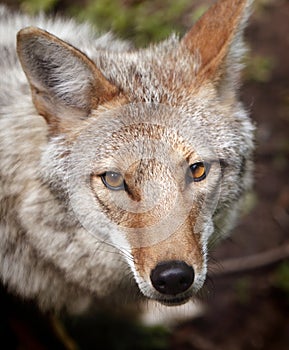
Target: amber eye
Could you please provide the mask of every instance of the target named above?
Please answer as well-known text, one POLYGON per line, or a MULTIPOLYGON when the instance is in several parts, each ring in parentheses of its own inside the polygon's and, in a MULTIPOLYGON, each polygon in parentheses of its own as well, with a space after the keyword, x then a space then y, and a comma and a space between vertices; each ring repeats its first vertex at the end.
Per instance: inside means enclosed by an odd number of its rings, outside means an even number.
POLYGON ((201 162, 196 162, 190 166, 189 176, 192 181, 197 182, 201 181, 205 179, 209 171, 210 166, 209 163, 201 162))
POLYGON ((123 176, 119 173, 111 171, 107 171, 109 172, 105 172, 101 177, 103 182, 106 187, 112 190, 123 190, 124 188, 124 180, 123 176))

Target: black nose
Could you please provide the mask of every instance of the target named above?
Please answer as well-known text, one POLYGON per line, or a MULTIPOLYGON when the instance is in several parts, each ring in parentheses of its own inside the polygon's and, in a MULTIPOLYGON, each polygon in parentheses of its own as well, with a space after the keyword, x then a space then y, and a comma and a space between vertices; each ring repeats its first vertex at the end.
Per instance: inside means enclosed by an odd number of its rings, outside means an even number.
POLYGON ((194 272, 193 268, 182 261, 168 261, 159 263, 152 271, 150 276, 152 284, 156 290, 163 294, 170 295, 176 295, 180 293, 185 292, 192 284, 194 280, 194 272))

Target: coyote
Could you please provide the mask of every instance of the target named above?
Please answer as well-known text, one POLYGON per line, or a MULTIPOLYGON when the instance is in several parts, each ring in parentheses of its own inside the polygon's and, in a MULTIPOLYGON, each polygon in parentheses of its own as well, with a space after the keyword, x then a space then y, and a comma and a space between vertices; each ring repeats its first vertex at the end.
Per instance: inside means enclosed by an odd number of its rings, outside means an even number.
POLYGON ((252 0, 218 0, 181 39, 174 34, 164 41, 141 49, 135 49, 129 42, 116 39, 109 32, 98 37, 87 24, 78 25, 71 20, 46 18, 42 15, 31 18, 25 15, 11 13, 5 6, 0 7, 0 165, 0 279, 9 291, 25 299, 34 299, 43 310, 61 310, 91 302, 112 305, 150 300, 166 305, 174 306, 186 303, 202 288, 206 279, 209 247, 230 233, 238 217, 244 196, 252 184, 252 153, 254 149, 254 127, 238 96, 243 57, 245 50, 243 31, 250 13, 252 0))

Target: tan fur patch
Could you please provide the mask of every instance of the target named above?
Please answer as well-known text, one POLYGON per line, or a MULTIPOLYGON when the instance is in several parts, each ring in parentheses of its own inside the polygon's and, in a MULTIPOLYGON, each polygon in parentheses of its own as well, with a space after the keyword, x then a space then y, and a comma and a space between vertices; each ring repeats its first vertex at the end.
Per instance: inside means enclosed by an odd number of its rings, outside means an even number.
POLYGON ((179 228, 179 229, 165 240, 151 246, 135 248, 132 251, 136 268, 139 274, 145 279, 149 279, 150 274, 157 264, 163 261, 176 260, 184 261, 189 265, 193 266, 196 270, 201 269, 201 265, 203 264, 203 257, 201 249, 201 244, 199 238, 194 233, 192 229, 193 225, 189 219, 179 228))

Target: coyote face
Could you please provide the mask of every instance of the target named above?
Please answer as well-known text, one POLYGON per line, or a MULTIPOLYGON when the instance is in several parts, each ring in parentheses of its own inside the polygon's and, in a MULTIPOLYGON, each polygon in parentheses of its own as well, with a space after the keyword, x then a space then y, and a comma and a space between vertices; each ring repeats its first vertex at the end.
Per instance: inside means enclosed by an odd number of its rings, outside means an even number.
MULTIPOLYGON (((93 113, 89 121, 76 135, 70 135, 70 141, 65 140, 65 153, 62 145, 56 158, 59 141, 54 146, 52 155, 47 153, 42 161, 47 174, 56 174, 51 169, 60 169, 57 178, 65 179, 66 183, 58 186, 66 189, 72 210, 85 229, 97 239, 101 237, 122 252, 131 268, 140 289, 145 296, 171 305, 185 302, 202 287, 206 277, 208 244, 222 236, 234 222, 244 187, 248 185, 249 160, 245 163, 241 154, 235 155, 248 146, 245 141, 236 143, 237 135, 232 137, 233 131, 229 122, 216 134, 213 123, 211 127, 204 120, 222 120, 226 118, 227 109, 220 106, 202 111, 193 104, 182 108, 153 103, 132 103, 115 108, 93 113), (49 159, 54 159, 51 166, 49 159), (98 227, 102 222, 102 230, 98 227)), ((244 112, 231 110, 231 115, 236 113, 241 122, 236 129, 238 133, 242 129, 250 129, 250 125, 245 122, 244 112)), ((49 178, 49 183, 55 183, 55 179, 49 178)))
POLYGON ((74 144, 68 162, 70 178, 69 183, 69 194, 74 211, 88 231, 99 237, 97 216, 102 212, 103 216, 101 221, 106 223, 108 229, 107 236, 121 251, 127 251, 126 256, 142 292, 148 297, 165 302, 176 303, 187 299, 202 286, 206 273, 206 258, 208 241, 214 230, 213 217, 219 201, 219 193, 222 182, 224 162, 206 139, 205 129, 196 121, 192 130, 186 131, 186 121, 193 116, 175 108, 149 103, 145 104, 134 104, 101 114, 81 134, 74 144), (89 204, 89 217, 86 209, 89 204), (85 156, 80 157, 85 149, 85 156))
POLYGON ((243 196, 251 184, 251 155, 253 148, 253 127, 237 96, 241 56, 243 52, 241 33, 248 15, 250 1, 224 0, 215 4, 180 42, 175 36, 160 44, 140 51, 133 50, 118 42, 112 45, 108 37, 105 51, 102 40, 93 42, 99 50, 86 47, 81 51, 75 48, 81 40, 76 37, 63 40, 41 29, 30 27, 19 30, 17 38, 17 50, 24 74, 16 62, 18 95, 23 97, 20 103, 10 99, 13 69, 5 79, 0 97, 1 106, 0 159, 4 165, 0 173, 4 193, 0 197, 2 248, 1 276, 4 282, 23 296, 35 296, 44 307, 61 307, 71 295, 93 294, 100 298, 116 297, 118 301, 127 293, 145 296, 168 305, 177 305, 188 301, 203 285, 206 277, 208 246, 229 233, 238 215, 243 196), (13 146, 20 146, 17 155, 13 150, 13 146))

